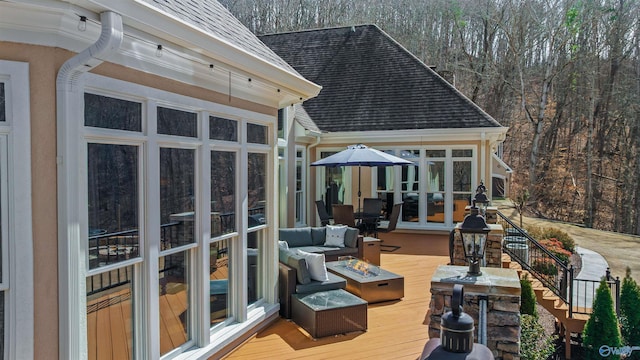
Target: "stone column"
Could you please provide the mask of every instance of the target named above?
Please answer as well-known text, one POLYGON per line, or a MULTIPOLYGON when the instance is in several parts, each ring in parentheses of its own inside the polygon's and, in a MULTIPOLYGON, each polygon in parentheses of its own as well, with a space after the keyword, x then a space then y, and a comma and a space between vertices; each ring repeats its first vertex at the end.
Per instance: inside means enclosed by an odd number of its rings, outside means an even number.
MULTIPOLYGON (((503 230, 502 226, 498 224, 487 224, 491 230, 488 235, 485 253, 485 266, 490 267, 502 267, 502 252, 503 230)), ((467 260, 465 259, 461 236, 458 230, 462 223, 458 223, 455 229, 454 244, 454 250, 453 265, 458 265, 463 266, 468 264, 467 260)))
POLYGON ((443 265, 438 267, 432 278, 431 285, 431 290, 429 338, 440 338, 440 324, 441 316, 446 312, 451 310, 451 298, 454 284, 464 284, 464 311, 474 319, 475 326, 474 333, 475 342, 479 342, 479 302, 481 298, 487 299, 486 330, 487 340, 486 346, 492 351, 495 359, 512 360, 519 360, 520 322, 520 282, 516 270, 497 268, 481 268, 482 275, 475 277, 470 277, 466 275, 469 266, 453 266, 443 265))

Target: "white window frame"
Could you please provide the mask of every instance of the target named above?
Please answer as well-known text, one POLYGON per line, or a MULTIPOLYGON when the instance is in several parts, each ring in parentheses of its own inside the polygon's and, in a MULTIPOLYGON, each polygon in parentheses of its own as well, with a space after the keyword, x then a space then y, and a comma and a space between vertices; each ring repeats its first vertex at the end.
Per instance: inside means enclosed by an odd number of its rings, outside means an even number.
MULTIPOLYGON (((382 151, 389 150, 394 150, 394 155, 399 156, 399 151, 404 150, 420 150, 420 155, 419 164, 417 170, 421 172, 419 179, 418 191, 419 195, 419 222, 403 222, 401 217, 398 222, 398 228, 407 229, 449 229, 454 226, 453 221, 453 161, 465 161, 468 159, 471 163, 471 169, 472 193, 478 184, 477 175, 478 164, 483 160, 478 157, 478 146, 474 144, 466 144, 443 146, 416 146, 399 144, 393 147, 385 147, 377 148, 382 151), (426 176, 424 176, 425 167, 430 158, 426 158, 426 150, 445 150, 445 158, 437 158, 437 160, 445 162, 445 219, 444 223, 426 222, 426 176), (472 150, 472 156, 468 158, 452 157, 453 150, 472 150)), ((395 171, 394 190, 394 203, 402 202, 401 187, 401 171, 395 171)), ((377 187, 377 169, 371 172, 371 187, 372 191, 371 196, 378 196, 377 187)))
POLYGON ((2 288, 11 290, 5 292, 5 336, 3 340, 5 345, 5 359, 34 358, 34 307, 33 256, 31 174, 30 115, 29 63, 0 60, 0 80, 5 83, 5 102, 7 118, 6 123, 0 124, 2 167, 1 171, 2 193, 2 257, 2 288))
POLYGON ((295 166, 294 173, 296 177, 296 184, 298 180, 301 182, 301 190, 295 189, 295 197, 294 204, 295 202, 296 222, 296 226, 304 226, 306 223, 306 195, 307 191, 306 182, 307 177, 306 170, 307 166, 306 161, 306 148, 303 146, 298 146, 298 144, 295 148, 295 166), (301 179, 297 179, 297 168, 300 163, 302 171, 301 172, 301 179), (301 152, 301 157, 297 156, 298 152, 301 152))
MULTIPOLYGON (((86 149, 87 139, 140 145, 140 192, 140 245, 144 252, 141 256, 126 263, 133 266, 136 276, 134 280, 134 358, 159 358, 158 279, 158 257, 167 253, 160 253, 159 243, 148 240, 158 237, 159 221, 153 209, 160 208, 156 195, 159 190, 159 165, 154 161, 159 155, 159 147, 176 146, 196 149, 196 193, 200 194, 196 202, 196 243, 180 247, 182 251, 188 249, 192 276, 191 310, 192 340, 162 358, 207 358, 232 343, 238 336, 260 324, 263 320, 277 313, 277 292, 274 285, 277 280, 277 258, 273 239, 277 230, 277 201, 274 196, 276 159, 267 164, 267 224, 250 230, 263 232, 264 237, 263 266, 262 299, 249 306, 243 306, 247 299, 244 280, 247 273, 246 259, 247 207, 247 181, 240 170, 247 167, 247 152, 261 152, 272 158, 277 144, 276 117, 184 96, 128 82, 88 73, 82 76, 73 111, 79 118, 69 124, 81 140, 58 145, 78 152, 78 162, 84 165, 69 169, 68 177, 81 178, 78 201, 67 204, 66 213, 80 212, 80 230, 72 240, 82 244, 88 225, 87 212, 86 149), (230 306, 229 317, 221 326, 211 327, 208 317, 209 285, 208 274, 198 270, 209 268, 209 244, 221 239, 210 237, 210 183, 202 178, 210 176, 210 158, 212 149, 237 152, 236 186, 237 202, 237 232, 222 236, 244 251, 230 251, 231 272, 236 275, 230 279, 230 291, 237 291, 238 295, 230 306), (96 93, 119 98, 134 99, 143 103, 143 124, 141 133, 85 127, 83 119, 84 92, 96 93), (154 116, 158 105, 198 112, 199 138, 182 138, 178 141, 176 136, 156 135, 150 118, 154 116), (238 120, 238 144, 209 139, 209 115, 238 120), (268 144, 246 144, 246 122, 268 126, 268 144)), ((62 352, 61 356, 85 353, 87 340, 86 323, 86 292, 83 285, 61 291, 75 297, 71 301, 79 306, 71 307, 70 313, 60 312, 61 321, 72 323, 69 334, 59 334, 70 354, 62 352)), ((75 254, 61 254, 61 266, 68 268, 69 283, 84 283, 87 276, 95 272, 73 258, 75 254)), ((124 261, 115 267, 125 266, 124 261)), ((64 199, 70 194, 61 194, 64 199)))

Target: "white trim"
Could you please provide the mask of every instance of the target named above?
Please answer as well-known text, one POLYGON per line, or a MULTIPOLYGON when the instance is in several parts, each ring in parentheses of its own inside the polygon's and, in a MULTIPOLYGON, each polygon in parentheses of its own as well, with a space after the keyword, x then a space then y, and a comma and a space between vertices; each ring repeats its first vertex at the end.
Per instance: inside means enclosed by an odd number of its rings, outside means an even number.
POLYGON ((7 107, 7 128, 3 129, 7 137, 7 190, 8 234, 9 246, 2 251, 9 251, 9 264, 8 273, 3 272, 3 277, 8 275, 10 291, 6 292, 8 300, 4 303, 10 305, 5 310, 5 328, 7 343, 5 343, 7 358, 11 359, 22 358, 34 358, 34 300, 32 216, 30 113, 29 65, 25 63, 0 60, 0 74, 9 76, 9 80, 5 83, 5 92, 10 103, 7 107))
POLYGON ((358 143, 363 143, 363 137, 367 137, 365 144, 373 146, 377 143, 391 143, 432 142, 471 141, 475 141, 483 139, 481 133, 485 133, 486 140, 488 140, 492 143, 502 141, 508 129, 507 127, 495 127, 491 128, 466 128, 456 129, 452 128, 442 129, 419 129, 403 130, 365 131, 321 133, 321 145, 330 145, 358 143))
POLYGON ((269 106, 281 107, 317 96, 321 87, 297 74, 250 53, 230 43, 140 1, 90 1, 86 0, 52 1, 27 1, 20 3, 0 3, 0 40, 57 47, 76 52, 82 51, 96 40, 100 32, 99 13, 109 10, 122 14, 126 33, 120 49, 110 57, 110 61, 127 67, 173 79, 181 82, 227 94, 231 75, 233 96, 269 106), (78 31, 79 14, 88 18, 85 31, 78 31), (162 44, 166 50, 161 58, 155 56, 157 44, 162 44), (247 86, 247 78, 252 78, 252 87, 247 86), (214 72, 209 67, 210 63, 214 65, 214 72))

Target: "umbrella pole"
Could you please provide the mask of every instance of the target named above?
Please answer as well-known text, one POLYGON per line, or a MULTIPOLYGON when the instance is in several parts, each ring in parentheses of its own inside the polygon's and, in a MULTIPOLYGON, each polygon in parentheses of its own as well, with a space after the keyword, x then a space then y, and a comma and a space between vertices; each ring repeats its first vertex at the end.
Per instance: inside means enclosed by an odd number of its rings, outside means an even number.
POLYGON ((361 182, 361 167, 359 164, 358 168, 359 172, 358 177, 358 213, 361 213, 361 188, 360 190, 361 182))

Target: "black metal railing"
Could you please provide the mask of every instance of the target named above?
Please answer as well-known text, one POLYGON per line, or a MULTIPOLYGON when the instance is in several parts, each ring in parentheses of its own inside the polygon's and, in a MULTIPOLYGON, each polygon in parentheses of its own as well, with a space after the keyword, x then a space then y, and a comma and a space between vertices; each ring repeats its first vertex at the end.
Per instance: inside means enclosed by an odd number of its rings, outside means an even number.
MULTIPOLYGON (((516 225, 498 210, 497 222, 503 227, 505 235, 503 243, 503 250, 524 269, 530 273, 557 296, 568 305, 570 318, 575 314, 591 314, 593 300, 600 282, 600 280, 576 279, 574 267, 559 258, 547 249, 525 231, 516 225)), ((619 278, 613 278, 607 268, 606 274, 603 274, 610 288, 617 313, 619 310, 619 304, 620 282, 619 278)))
POLYGON ((503 227, 505 234, 503 245, 503 249, 511 258, 519 263, 522 268, 530 273, 557 296, 568 304, 572 303, 569 294, 570 285, 573 279, 573 268, 559 258, 533 238, 525 231, 516 225, 499 211, 497 221, 503 227))

